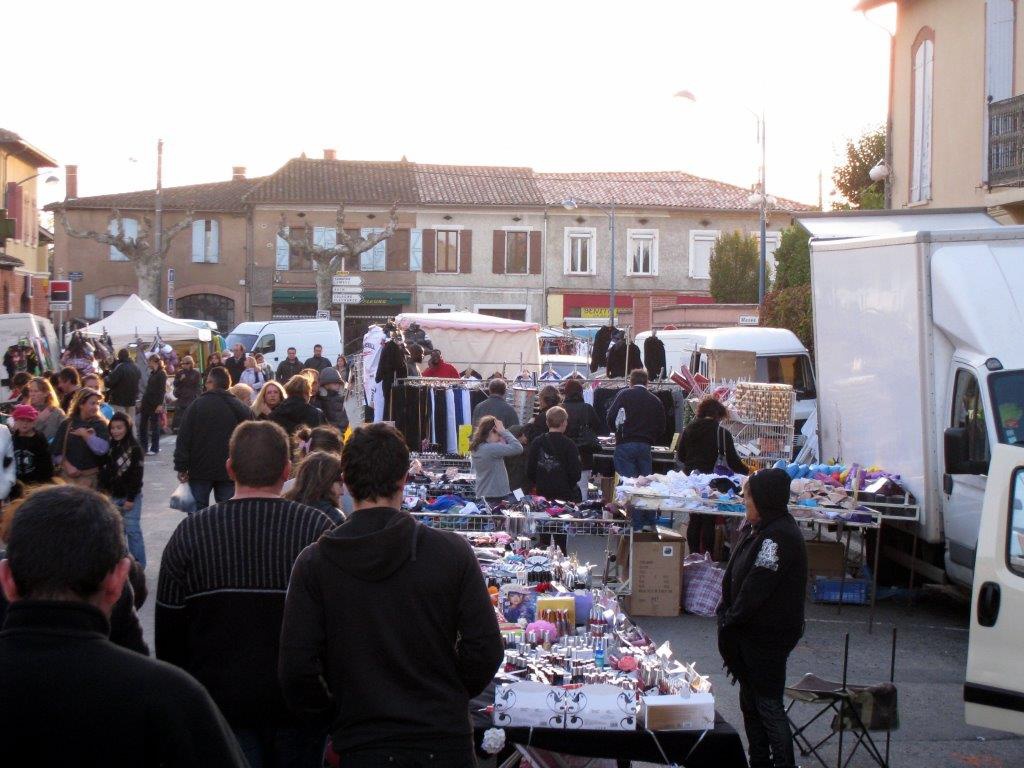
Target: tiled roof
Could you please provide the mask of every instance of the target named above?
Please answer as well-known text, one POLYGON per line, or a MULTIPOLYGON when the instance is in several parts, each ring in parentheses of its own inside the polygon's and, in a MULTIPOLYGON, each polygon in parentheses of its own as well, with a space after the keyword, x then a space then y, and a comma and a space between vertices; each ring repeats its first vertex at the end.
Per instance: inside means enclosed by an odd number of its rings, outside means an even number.
POLYGON ((535 175, 531 168, 515 167, 460 166, 414 164, 420 200, 421 204, 463 204, 489 206, 543 206, 544 202, 535 182, 535 175))
MULTIPOLYGON (((244 195, 264 180, 264 176, 256 178, 167 188, 163 188, 163 206, 165 210, 183 210, 221 212, 240 212, 244 210, 243 201, 244 195)), ((63 207, 70 209, 100 209, 153 210, 155 206, 155 189, 135 192, 120 193, 78 198, 62 203, 51 204, 46 210, 63 207)))
MULTIPOLYGON (((748 198, 751 192, 747 189, 681 172, 669 171, 665 172, 575 173, 535 173, 536 182, 547 205, 555 206, 570 198, 599 205, 644 208, 653 207, 718 210, 755 210, 748 198)), ((815 210, 812 206, 778 197, 778 207, 794 210, 815 210)))
POLYGON ((0 128, 0 144, 7 143, 21 142, 21 137, 15 132, 0 128))
POLYGON ((16 145, 21 154, 38 168, 48 168, 57 166, 57 161, 48 155, 24 140, 16 133, 6 129, 0 128, 0 145, 16 145))
POLYGON ((376 162, 323 160, 299 158, 290 160, 280 169, 266 178, 245 197, 247 203, 302 203, 391 204, 397 200, 400 204, 415 205, 419 203, 413 164, 406 162, 376 162))

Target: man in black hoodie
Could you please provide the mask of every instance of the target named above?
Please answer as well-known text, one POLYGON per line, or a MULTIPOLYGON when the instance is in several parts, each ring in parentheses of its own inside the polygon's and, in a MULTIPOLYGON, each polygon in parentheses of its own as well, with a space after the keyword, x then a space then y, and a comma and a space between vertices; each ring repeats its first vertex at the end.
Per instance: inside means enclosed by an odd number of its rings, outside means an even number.
POLYGON ((328 719, 333 746, 345 766, 377 766, 417 760, 442 768, 475 766, 468 702, 486 688, 501 662, 503 650, 494 612, 476 559, 466 541, 457 534, 424 526, 399 509, 410 456, 400 432, 380 422, 357 429, 344 448, 341 465, 344 481, 355 501, 355 511, 346 522, 301 552, 292 572, 286 601, 279 659, 279 675, 286 702, 297 714, 328 719))
POLYGON ((726 668, 740 682, 740 702, 748 741, 751 768, 788 767, 795 765, 791 733, 783 701, 787 657, 803 634, 807 562, 806 548, 801 531, 787 508, 790 497, 790 477, 783 469, 763 469, 750 476, 745 489, 748 526, 742 534, 730 559, 723 581, 723 596, 719 609, 719 648, 726 668))

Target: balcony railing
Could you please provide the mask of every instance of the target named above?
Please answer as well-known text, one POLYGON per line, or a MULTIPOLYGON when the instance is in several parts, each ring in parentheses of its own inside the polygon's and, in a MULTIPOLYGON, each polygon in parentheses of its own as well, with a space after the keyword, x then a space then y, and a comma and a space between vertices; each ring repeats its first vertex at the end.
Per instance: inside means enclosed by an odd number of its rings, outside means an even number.
POLYGON ((989 103, 989 145, 988 174, 990 186, 1024 186, 1024 95, 1019 95, 1008 99, 989 103))

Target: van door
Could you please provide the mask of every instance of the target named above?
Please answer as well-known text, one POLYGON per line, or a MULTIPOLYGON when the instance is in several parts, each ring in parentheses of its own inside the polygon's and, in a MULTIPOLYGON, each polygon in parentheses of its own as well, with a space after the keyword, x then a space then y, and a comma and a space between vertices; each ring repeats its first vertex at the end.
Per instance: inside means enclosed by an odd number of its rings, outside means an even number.
POLYGON ((281 354, 277 351, 276 336, 272 333, 264 333, 259 338, 252 348, 252 354, 259 353, 263 354, 266 362, 276 371, 277 366, 281 359, 281 354))
POLYGON ((947 543, 947 569, 959 582, 970 583, 970 572, 974 566, 980 512, 983 501, 990 460, 990 446, 986 416, 986 398, 974 370, 955 363, 952 380, 952 400, 944 448, 946 465, 943 483, 944 501, 944 526, 947 543))
POLYGON ((970 628, 967 671, 964 689, 966 723, 1024 735, 1024 666, 1019 659, 1021 639, 1024 634, 1024 449, 1012 446, 997 446, 994 453, 988 491, 985 497, 978 540, 970 628))

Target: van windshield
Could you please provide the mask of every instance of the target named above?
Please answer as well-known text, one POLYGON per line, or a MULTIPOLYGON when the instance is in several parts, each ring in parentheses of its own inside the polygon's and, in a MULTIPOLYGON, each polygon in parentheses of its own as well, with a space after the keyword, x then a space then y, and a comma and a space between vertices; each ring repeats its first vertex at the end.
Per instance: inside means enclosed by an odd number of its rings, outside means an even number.
POLYGON ((1024 444, 1024 370, 995 373, 989 376, 993 410, 995 415, 997 436, 1000 443, 1015 445, 1024 444))
POLYGON ((225 349, 230 350, 237 344, 241 344, 246 351, 250 351, 257 339, 256 334, 238 334, 232 333, 227 336, 225 340, 225 349))
POLYGON ((806 355, 781 355, 775 356, 756 357, 756 380, 770 383, 787 384, 793 387, 798 398, 814 397, 814 379, 809 360, 806 355))

